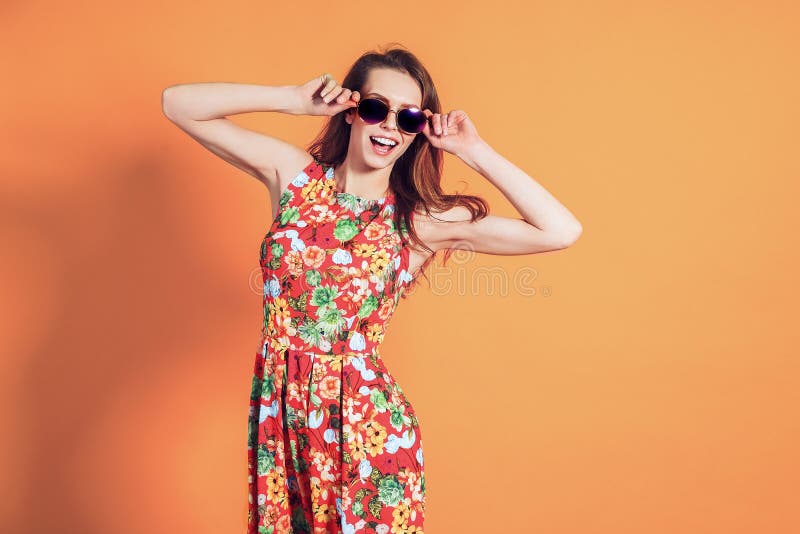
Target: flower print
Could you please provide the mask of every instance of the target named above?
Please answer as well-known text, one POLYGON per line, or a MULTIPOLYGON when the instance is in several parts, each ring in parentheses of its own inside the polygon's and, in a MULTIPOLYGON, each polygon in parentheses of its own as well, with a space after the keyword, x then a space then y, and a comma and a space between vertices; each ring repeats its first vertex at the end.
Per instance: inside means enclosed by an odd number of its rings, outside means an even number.
POLYGON ((282 503, 286 499, 285 485, 286 481, 282 472, 277 470, 273 470, 266 475, 267 499, 272 502, 278 504, 282 503))
POLYGON ((291 239, 290 248, 296 251, 301 251, 305 248, 305 244, 302 240, 298 238, 299 234, 296 230, 286 230, 285 235, 291 239))
POLYGON ((380 323, 375 323, 370 325, 367 329, 367 333, 366 335, 367 339, 376 343, 382 343, 384 335, 383 332, 383 327, 380 323))
POLYGON ((352 333, 349 343, 349 348, 354 351, 362 351, 366 346, 364 335, 359 332, 352 333))
POLYGON ((365 443, 363 437, 358 433, 350 445, 350 455, 354 463, 355 462, 360 462, 366 458, 366 452, 365 443))
POLYGON ((383 297, 381 303, 378 309, 378 316, 385 325, 387 324, 389 318, 392 314, 394 310, 396 305, 393 299, 383 297))
POLYGON ((380 501, 389 506, 397 506, 403 497, 403 487, 400 483, 395 475, 384 475, 379 481, 377 486, 380 501))
POLYGON ((320 227, 327 223, 334 221, 336 217, 336 213, 327 205, 323 204, 315 204, 309 211, 306 218, 315 226, 320 227))
POLYGON ((351 219, 346 217, 336 221, 335 227, 332 235, 342 242, 347 242, 354 238, 359 232, 358 225, 351 219))
MULTIPOLYGON (((313 454, 313 465, 320 474, 321 480, 333 481, 334 478, 331 472, 334 466, 334 459, 323 451, 315 450, 313 454)), ((324 491, 323 497, 327 500, 327 488, 324 491)))
MULTIPOLYGON (((369 381, 374 380, 376 376, 373 370, 366 368, 366 362, 363 356, 359 356, 352 359, 351 364, 353 368, 359 371, 363 380, 369 381)), ((366 387, 367 386, 362 386, 362 389, 366 387)), ((361 389, 358 391, 361 392, 361 389)))
POLYGON ((328 504, 318 504, 315 502, 313 507, 316 521, 322 524, 326 524, 330 521, 335 520, 336 518, 335 508, 328 504))
POLYGON ((339 441, 338 437, 338 433, 333 429, 329 428, 324 432, 323 437, 324 441, 329 444, 333 443, 337 443, 339 441))
POLYGON ((330 167, 323 173, 318 166, 309 165, 281 196, 280 212, 259 250, 264 283, 263 294, 265 315, 262 326, 265 337, 258 347, 248 426, 250 502, 247 533, 303 531, 318 534, 339 529, 345 534, 367 531, 377 534, 420 534, 425 488, 420 445, 413 412, 374 350, 384 341, 388 323, 402 295, 408 252, 391 217, 396 212, 394 202, 363 203, 358 197, 338 194, 330 167), (289 439, 286 429, 302 430, 289 439))
POLYGON ((259 412, 259 423, 263 423, 268 417, 276 417, 279 412, 279 404, 278 399, 274 399, 270 405, 268 406, 262 403, 261 408, 259 412))
POLYGON ((305 270, 303 263, 303 260, 301 252, 294 250, 290 250, 284 257, 284 261, 288 270, 288 273, 294 278, 301 276, 305 270))
POLYGON ((359 466, 359 476, 362 481, 370 477, 373 469, 369 461, 365 458, 360 461, 359 466))
POLYGON ((354 397, 348 397, 344 402, 344 413, 347 417, 349 423, 354 424, 360 421, 363 416, 356 408, 363 404, 354 397))
POLYGON ((371 257, 371 261, 369 265, 369 272, 381 279, 383 279, 389 265, 392 260, 386 250, 377 250, 371 257))
POLYGON ((273 320, 282 325, 291 319, 291 311, 288 305, 287 300, 281 297, 276 297, 270 305, 270 319, 273 320))
POLYGON ((326 399, 339 399, 341 385, 340 378, 336 376, 326 376, 320 383, 320 387, 319 392, 320 396, 326 399))
POLYGON ((302 197, 309 203, 313 203, 323 192, 325 188, 324 180, 314 178, 310 179, 308 183, 302 187, 301 192, 302 197))
POLYGON ((324 420, 324 414, 322 410, 314 410, 309 413, 308 417, 308 421, 307 423, 309 428, 314 429, 319 428, 324 420))
POLYGON ((368 278, 353 278, 348 288, 347 295, 348 300, 355 305, 359 305, 370 292, 370 284, 368 278))
POLYGON ((346 249, 337 248, 332 257, 333 262, 339 265, 348 265, 352 263, 353 259, 350 253, 346 249))
POLYGON ((377 240, 381 238, 386 235, 387 231, 385 224, 381 221, 371 221, 366 227, 363 232, 366 238, 371 241, 377 240))
POLYGON ((304 265, 317 269, 323 264, 326 254, 325 250, 316 245, 311 245, 306 247, 302 254, 302 257, 304 265))
POLYGON ((406 499, 398 503, 398 504, 392 511, 393 524, 392 525, 392 533, 403 534, 407 532, 408 523, 411 513, 411 509, 409 500, 406 499))
POLYGON ((320 308, 325 308, 329 306, 335 306, 335 300, 340 292, 335 285, 323 285, 315 288, 310 303, 320 308))
POLYGON ((365 445, 368 452, 374 457, 378 455, 382 452, 387 435, 386 429, 381 424, 376 421, 369 421, 363 426, 367 437, 365 441, 365 445))
POLYGON ((352 249, 354 254, 361 257, 370 257, 373 255, 377 248, 374 244, 364 243, 360 243, 353 245, 352 249))
MULTIPOLYGON (((338 337, 339 333, 343 330, 345 323, 342 311, 333 307, 323 306, 318 309, 319 320, 316 325, 318 329, 323 335, 326 340, 338 337)), ((331 306, 336 306, 332 304, 331 306)))

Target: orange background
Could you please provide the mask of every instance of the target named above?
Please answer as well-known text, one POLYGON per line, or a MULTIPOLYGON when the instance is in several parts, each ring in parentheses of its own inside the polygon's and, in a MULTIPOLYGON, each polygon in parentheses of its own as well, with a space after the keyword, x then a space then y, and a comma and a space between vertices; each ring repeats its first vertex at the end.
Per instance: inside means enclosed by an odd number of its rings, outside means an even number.
MULTIPOLYGON (((297 85, 327 70, 340 80, 361 51, 398 40, 421 58, 435 78, 446 110, 466 109, 484 140, 556 195, 583 223, 584 234, 572 248, 541 255, 454 257, 446 268, 429 268, 453 286, 422 286, 398 307, 381 354, 421 419, 428 493, 426 533, 524 532, 553 534, 798 533, 800 366, 797 359, 798 99, 798 10, 794 2, 713 1, 432 3, 288 2, 10 2, 0 12, 2 127, 3 335, 0 531, 19 533, 244 533, 246 520, 246 427, 250 380, 262 313, 258 247, 271 218, 268 192, 263 185, 204 149, 162 116, 161 91, 171 84, 206 81, 297 85), (480 269, 534 273, 534 295, 457 284, 480 280, 480 269)), ((255 112, 234 117, 237 123, 306 147, 325 119, 255 112)), ((445 166, 445 188, 483 195, 495 214, 518 217, 510 202, 484 178, 449 154, 445 166)))

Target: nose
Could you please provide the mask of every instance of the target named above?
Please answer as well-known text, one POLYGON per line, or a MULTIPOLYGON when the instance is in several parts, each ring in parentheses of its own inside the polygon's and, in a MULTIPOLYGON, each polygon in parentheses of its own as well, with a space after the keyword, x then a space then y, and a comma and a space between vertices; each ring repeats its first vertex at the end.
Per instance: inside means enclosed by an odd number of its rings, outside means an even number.
POLYGON ((393 110, 389 110, 386 118, 383 123, 383 127, 384 126, 390 129, 397 130, 396 118, 397 112, 393 110))

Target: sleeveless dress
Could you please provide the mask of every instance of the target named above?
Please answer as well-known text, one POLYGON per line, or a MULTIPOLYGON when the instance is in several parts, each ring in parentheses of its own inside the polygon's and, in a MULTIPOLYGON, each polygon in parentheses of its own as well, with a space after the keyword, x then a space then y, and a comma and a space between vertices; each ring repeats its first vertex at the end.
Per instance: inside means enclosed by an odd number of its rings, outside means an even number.
POLYGON ((278 214, 261 244, 260 262, 264 285, 264 320, 254 366, 248 424, 248 534, 344 533, 423 534, 425 487, 421 434, 412 404, 382 362, 378 350, 401 295, 413 278, 408 271, 409 251, 392 219, 395 208, 393 192, 380 199, 367 199, 338 191, 332 167, 313 161, 292 180, 280 197, 278 214))

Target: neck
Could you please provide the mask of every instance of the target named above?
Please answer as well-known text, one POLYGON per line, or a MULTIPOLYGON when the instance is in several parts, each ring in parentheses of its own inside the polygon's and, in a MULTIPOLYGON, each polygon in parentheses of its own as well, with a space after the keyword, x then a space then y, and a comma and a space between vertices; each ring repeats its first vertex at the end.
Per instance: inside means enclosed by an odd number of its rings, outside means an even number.
POLYGON ((390 191, 389 178, 392 167, 381 169, 373 169, 365 165, 356 167, 346 160, 339 166, 334 168, 334 178, 336 182, 338 191, 348 193, 366 199, 379 199, 388 196, 390 191))

